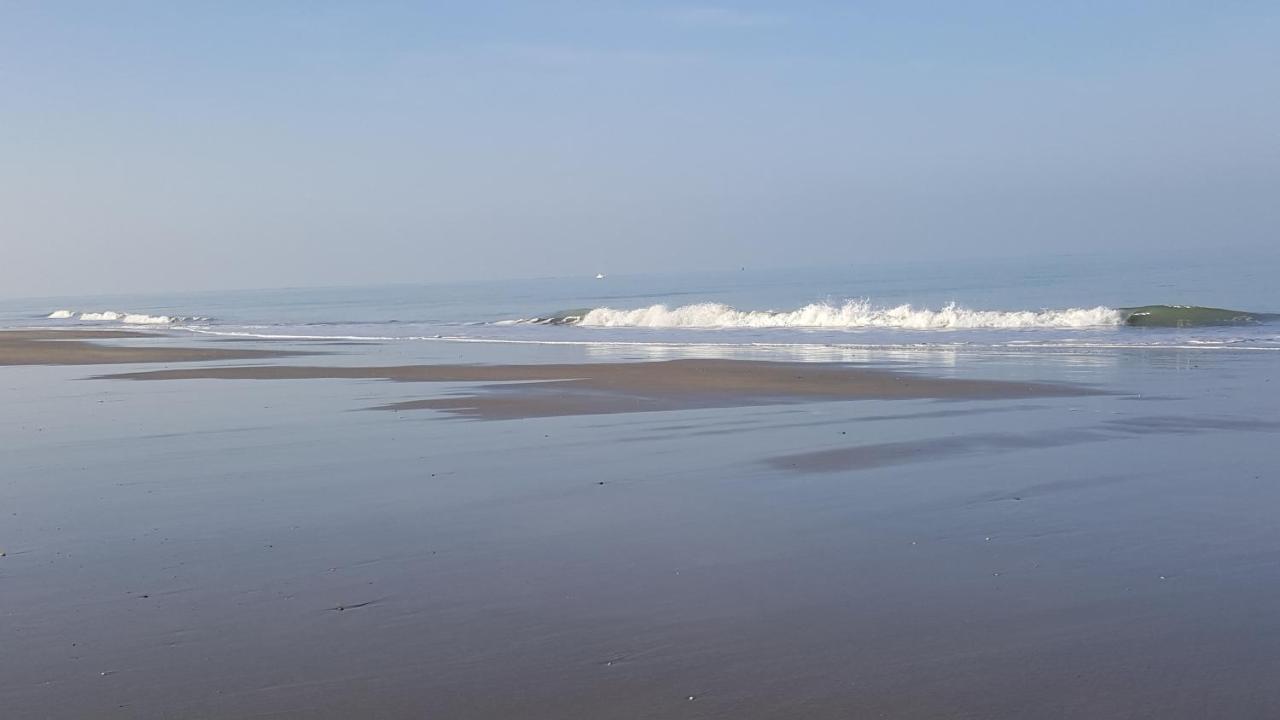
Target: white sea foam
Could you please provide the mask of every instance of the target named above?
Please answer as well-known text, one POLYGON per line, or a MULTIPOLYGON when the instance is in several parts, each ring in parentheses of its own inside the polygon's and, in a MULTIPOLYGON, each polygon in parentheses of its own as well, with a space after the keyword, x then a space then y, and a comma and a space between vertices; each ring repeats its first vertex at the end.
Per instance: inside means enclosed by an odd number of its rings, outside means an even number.
POLYGON ((1110 349, 1249 350, 1280 352, 1280 345, 1243 346, 1237 341, 1214 343, 1190 341, 1171 343, 1157 339, 1144 339, 1131 342, 1108 342, 1096 340, 1072 340, 1066 339, 1047 341, 1010 340, 988 343, 938 341, 905 343, 822 343, 768 342, 705 342, 605 339, 541 339, 485 337, 450 335, 408 336, 316 335, 278 333, 258 333, 181 326, 177 328, 196 334, 271 340, 310 340, 388 342, 435 342, 469 344, 560 346, 626 350, 665 350, 686 352, 733 351, 768 351, 821 353, 830 351, 851 352, 954 352, 962 349, 973 352, 1014 352, 1026 350, 1091 351, 1110 349))
POLYGON ((62 309, 56 310, 48 315, 46 319, 71 319, 74 315, 74 311, 62 309))
POLYGON ((142 314, 126 313, 121 320, 123 322, 127 324, 170 324, 176 320, 169 316, 154 316, 142 314))
POLYGON ((908 305, 877 307, 865 301, 849 301, 841 305, 815 303, 793 311, 746 311, 716 303, 705 303, 672 308, 662 305, 626 310, 599 308, 589 311, 575 324, 598 327, 701 328, 892 328, 917 330, 967 329, 1080 328, 1115 326, 1123 323, 1121 311, 1105 307, 1028 311, 974 310, 951 304, 938 309, 918 308, 908 305))
POLYGON ((102 312, 84 312, 79 314, 79 320, 84 321, 117 321, 121 319, 121 314, 111 311, 104 311, 102 312))

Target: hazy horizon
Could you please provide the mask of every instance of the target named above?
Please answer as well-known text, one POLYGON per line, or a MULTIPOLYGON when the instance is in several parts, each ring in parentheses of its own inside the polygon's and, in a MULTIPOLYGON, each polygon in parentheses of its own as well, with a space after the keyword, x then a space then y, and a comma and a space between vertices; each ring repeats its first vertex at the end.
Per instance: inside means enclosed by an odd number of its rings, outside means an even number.
POLYGON ((308 3, 187 5, 0 2, 0 238, 0 297, 41 296, 649 273, 1015 255, 1231 252, 1273 255, 1280 218, 1280 101, 1267 82, 1280 54, 1280 7, 1249 1, 1208 6, 1118 2, 1055 6, 844 4, 467 3, 466 8, 391 2, 374 6, 308 3))

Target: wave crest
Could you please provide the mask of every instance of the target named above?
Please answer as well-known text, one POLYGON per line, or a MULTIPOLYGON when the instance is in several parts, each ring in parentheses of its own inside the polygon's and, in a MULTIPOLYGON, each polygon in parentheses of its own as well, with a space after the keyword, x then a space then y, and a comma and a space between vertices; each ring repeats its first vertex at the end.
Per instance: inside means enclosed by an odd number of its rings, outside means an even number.
POLYGON ((1051 328, 1081 328, 1115 326, 1124 323, 1124 314, 1115 308, 1103 307, 1029 311, 974 310, 951 303, 939 309, 917 308, 908 304, 882 308, 860 300, 842 304, 814 303, 793 311, 740 310, 720 303, 703 303, 671 308, 662 304, 634 309, 595 308, 587 312, 572 324, 595 327, 714 328, 886 328, 917 330, 1051 328))

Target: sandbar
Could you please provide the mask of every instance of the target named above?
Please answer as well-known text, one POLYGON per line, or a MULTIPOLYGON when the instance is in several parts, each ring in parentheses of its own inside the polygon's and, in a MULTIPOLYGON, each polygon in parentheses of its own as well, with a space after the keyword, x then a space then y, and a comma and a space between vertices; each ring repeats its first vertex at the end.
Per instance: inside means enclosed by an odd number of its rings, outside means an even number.
POLYGON ((122 339, 159 338, 155 334, 129 331, 107 330, 16 330, 12 331, 0 331, 0 366, 37 365, 77 365, 167 362, 203 362, 221 360, 237 360, 282 357, 301 354, 296 352, 247 349, 193 348, 161 346, 140 347, 103 345, 92 341, 122 339))
POLYGON ((835 364, 712 359, 684 359, 652 362, 503 365, 425 365, 345 367, 273 365, 268 366, 194 367, 104 375, 99 378, 138 380, 199 380, 361 379, 400 382, 452 382, 487 383, 467 394, 402 401, 369 409, 400 411, 428 409, 484 420, 750 406, 864 399, 921 399, 968 400, 1097 395, 1096 389, 1073 385, 937 377, 835 364))

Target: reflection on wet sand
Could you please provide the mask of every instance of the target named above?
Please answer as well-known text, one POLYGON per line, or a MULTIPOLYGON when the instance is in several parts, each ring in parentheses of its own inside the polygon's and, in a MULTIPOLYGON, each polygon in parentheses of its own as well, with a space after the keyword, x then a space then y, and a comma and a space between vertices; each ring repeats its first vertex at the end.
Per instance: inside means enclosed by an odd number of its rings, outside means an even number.
POLYGON ((781 455, 764 460, 766 464, 777 469, 805 472, 832 472, 853 471, 918 462, 933 461, 960 456, 1027 449, 1048 448, 1107 441, 1142 435, 1171 434, 1191 434, 1214 431, 1255 432, 1280 432, 1280 423, 1255 419, 1166 416, 1146 416, 1109 420, 1092 427, 1058 429, 1021 433, 978 433, 900 442, 873 444, 781 455))

